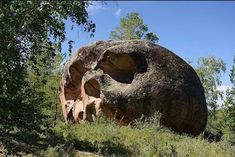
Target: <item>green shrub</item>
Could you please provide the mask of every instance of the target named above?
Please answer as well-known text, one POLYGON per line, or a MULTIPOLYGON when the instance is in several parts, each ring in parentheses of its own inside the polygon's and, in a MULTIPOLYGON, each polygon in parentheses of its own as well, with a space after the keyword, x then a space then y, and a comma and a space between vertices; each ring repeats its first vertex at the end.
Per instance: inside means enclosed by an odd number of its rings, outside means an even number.
POLYGON ((102 117, 97 119, 94 123, 85 123, 77 125, 70 124, 66 125, 63 123, 58 123, 54 129, 54 133, 60 135, 62 134, 66 142, 73 141, 78 147, 74 149, 81 149, 89 151, 102 156, 138 156, 149 157, 153 156, 166 157, 176 157, 174 156, 183 157, 202 157, 206 156, 210 157, 231 156, 235 156, 235 147, 231 145, 225 141, 215 143, 215 142, 210 143, 206 140, 202 139, 201 136, 195 137, 193 138, 186 135, 180 135, 173 132, 159 125, 159 115, 157 114, 147 119, 143 117, 131 125, 125 126, 121 126, 117 125, 114 121, 106 119, 102 117), (79 146, 83 142, 83 147, 79 146))

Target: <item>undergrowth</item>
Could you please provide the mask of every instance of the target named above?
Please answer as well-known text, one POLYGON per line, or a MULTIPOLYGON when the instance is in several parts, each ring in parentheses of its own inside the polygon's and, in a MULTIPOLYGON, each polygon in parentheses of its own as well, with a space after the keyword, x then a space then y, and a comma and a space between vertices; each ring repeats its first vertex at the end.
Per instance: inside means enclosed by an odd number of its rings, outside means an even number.
MULTIPOLYGON (((94 123, 85 123, 77 125, 70 124, 66 124, 63 122, 58 122, 53 131, 57 135, 62 135, 66 143, 70 143, 70 147, 71 156, 76 156, 76 149, 92 152, 100 156, 132 156, 149 157, 153 156, 162 157, 224 157, 230 157, 235 156, 235 147, 225 141, 215 142, 210 143, 200 135, 197 137, 192 137, 185 135, 179 135, 161 126, 159 123, 160 116, 157 114, 147 119, 143 117, 132 125, 126 126, 118 126, 114 121, 105 119, 104 117, 98 118, 94 123)), ((46 156, 51 153, 51 156, 60 156, 60 149, 66 150, 58 147, 51 147, 42 153, 46 156)))
MULTIPOLYGON (((235 146, 230 143, 226 139, 219 142, 210 142, 203 138, 203 134, 196 137, 191 137, 187 135, 179 135, 160 125, 160 114, 156 114, 149 118, 142 117, 131 125, 125 126, 117 125, 114 121, 103 117, 97 118, 95 122, 89 123, 88 122, 76 125, 71 123, 67 124, 62 121, 57 121, 55 125, 52 129, 50 135, 37 140, 35 144, 27 144, 21 143, 22 147, 17 150, 26 150, 17 154, 23 156, 63 157, 84 156, 95 157, 99 156, 116 157, 195 157, 235 157, 235 146)), ((5 147, 7 145, 2 145, 0 140, 0 156, 10 151, 5 147)), ((4 142, 15 148, 12 142, 4 142)), ((16 142, 15 143, 18 147, 20 145, 16 142)))

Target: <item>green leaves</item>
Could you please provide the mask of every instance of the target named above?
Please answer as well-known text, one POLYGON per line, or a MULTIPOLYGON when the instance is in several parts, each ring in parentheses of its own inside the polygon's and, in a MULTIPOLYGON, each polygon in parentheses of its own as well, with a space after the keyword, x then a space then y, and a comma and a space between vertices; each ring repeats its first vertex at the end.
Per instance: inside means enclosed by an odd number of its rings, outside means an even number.
POLYGON ((222 98, 222 92, 217 90, 217 87, 221 85, 221 74, 223 74, 225 72, 226 68, 226 66, 223 60, 215 58, 216 57, 201 57, 203 58, 199 58, 197 68, 196 66, 196 71, 201 81, 205 91, 206 100, 210 111, 210 114, 215 120, 216 116, 216 111, 218 108, 217 100, 220 98, 218 97, 222 98))
MULTIPOLYGON (((224 104, 225 109, 224 110, 224 123, 225 121, 224 128, 226 133, 228 134, 235 135, 235 57, 234 55, 233 64, 233 65, 230 71, 230 80, 232 84, 232 88, 227 90, 226 94, 226 98, 224 104)), ((233 139, 231 139, 235 144, 235 136, 233 136, 233 139)))
POLYGON ((147 25, 144 24, 143 20, 139 15, 138 13, 128 13, 126 16, 126 17, 120 19, 120 26, 118 26, 115 30, 110 33, 110 37, 111 39, 120 40, 126 40, 139 39, 143 39, 148 40, 154 43, 158 41, 159 39, 156 34, 152 32, 148 32, 148 28, 147 25))
POLYGON ((232 85, 232 87, 228 89, 227 89, 226 93, 217 90, 217 87, 221 85, 222 81, 221 80, 221 75, 224 74, 224 73, 226 69, 226 65, 223 60, 213 57, 203 57, 198 60, 198 63, 195 69, 201 81, 205 91, 206 100, 208 105, 209 111, 208 123, 207 128, 211 133, 211 131, 222 132, 223 134, 223 139, 230 142, 234 144, 235 142, 235 86, 235 56, 234 56, 232 68, 230 70, 230 81, 232 85), (220 107, 218 104, 219 97, 221 99, 223 104, 220 107))
POLYGON ((148 40, 154 42, 154 41, 158 41, 159 39, 156 34, 155 34, 152 32, 148 33, 146 33, 144 37, 145 40, 148 40))
POLYGON ((68 43, 69 47, 68 52, 71 52, 73 42, 70 37, 66 37, 66 20, 70 19, 74 25, 78 25, 82 26, 83 30, 91 33, 91 36, 95 31, 95 24, 88 19, 88 14, 86 10, 88 3, 87 1, 45 1, 40 0, 36 1, 0 1, 0 43, 1 41, 0 50, 0 122, 0 131, 5 131, 13 129, 21 131, 26 130, 39 129, 43 126, 48 126, 48 122, 54 113, 56 106, 59 102, 57 96, 57 88, 61 74, 61 69, 60 65, 62 60, 61 47, 61 43, 68 39, 68 43))

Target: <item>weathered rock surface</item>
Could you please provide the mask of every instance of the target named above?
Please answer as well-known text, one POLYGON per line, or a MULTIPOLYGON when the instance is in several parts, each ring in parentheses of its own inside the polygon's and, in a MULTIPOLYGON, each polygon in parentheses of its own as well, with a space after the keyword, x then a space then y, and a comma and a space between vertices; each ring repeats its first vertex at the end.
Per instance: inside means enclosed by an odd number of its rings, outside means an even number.
POLYGON ((174 53, 160 46, 147 41, 133 40, 129 41, 99 41, 87 46, 82 47, 75 53, 67 64, 65 70, 60 87, 60 99, 65 120, 69 119, 75 122, 83 122, 84 120, 93 121, 95 117, 102 114, 108 117, 114 117, 122 124, 127 124, 138 118, 142 115, 149 116, 153 115, 157 111, 162 114, 161 123, 177 132, 182 132, 196 135, 202 132, 206 126, 207 118, 207 108, 204 94, 204 90, 198 77, 192 67, 174 53))

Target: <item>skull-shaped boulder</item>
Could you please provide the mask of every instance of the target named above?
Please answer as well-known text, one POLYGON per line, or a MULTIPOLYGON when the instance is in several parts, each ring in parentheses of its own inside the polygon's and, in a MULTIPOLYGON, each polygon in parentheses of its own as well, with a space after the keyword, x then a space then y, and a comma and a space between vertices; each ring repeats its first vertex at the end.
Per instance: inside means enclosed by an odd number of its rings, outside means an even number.
POLYGON ((207 108, 204 94, 204 90, 197 75, 191 66, 175 54, 160 46, 147 41, 134 40, 120 41, 113 41, 99 41, 87 46, 82 47, 75 53, 67 64, 65 70, 60 86, 60 99, 65 120, 69 119, 75 122, 93 121, 95 117, 101 114, 109 117, 113 117, 122 124, 127 124, 138 118, 142 115, 149 116, 153 115, 157 111, 162 114, 161 123, 177 132, 182 132, 196 135, 202 132, 206 125, 207 119, 207 108))

